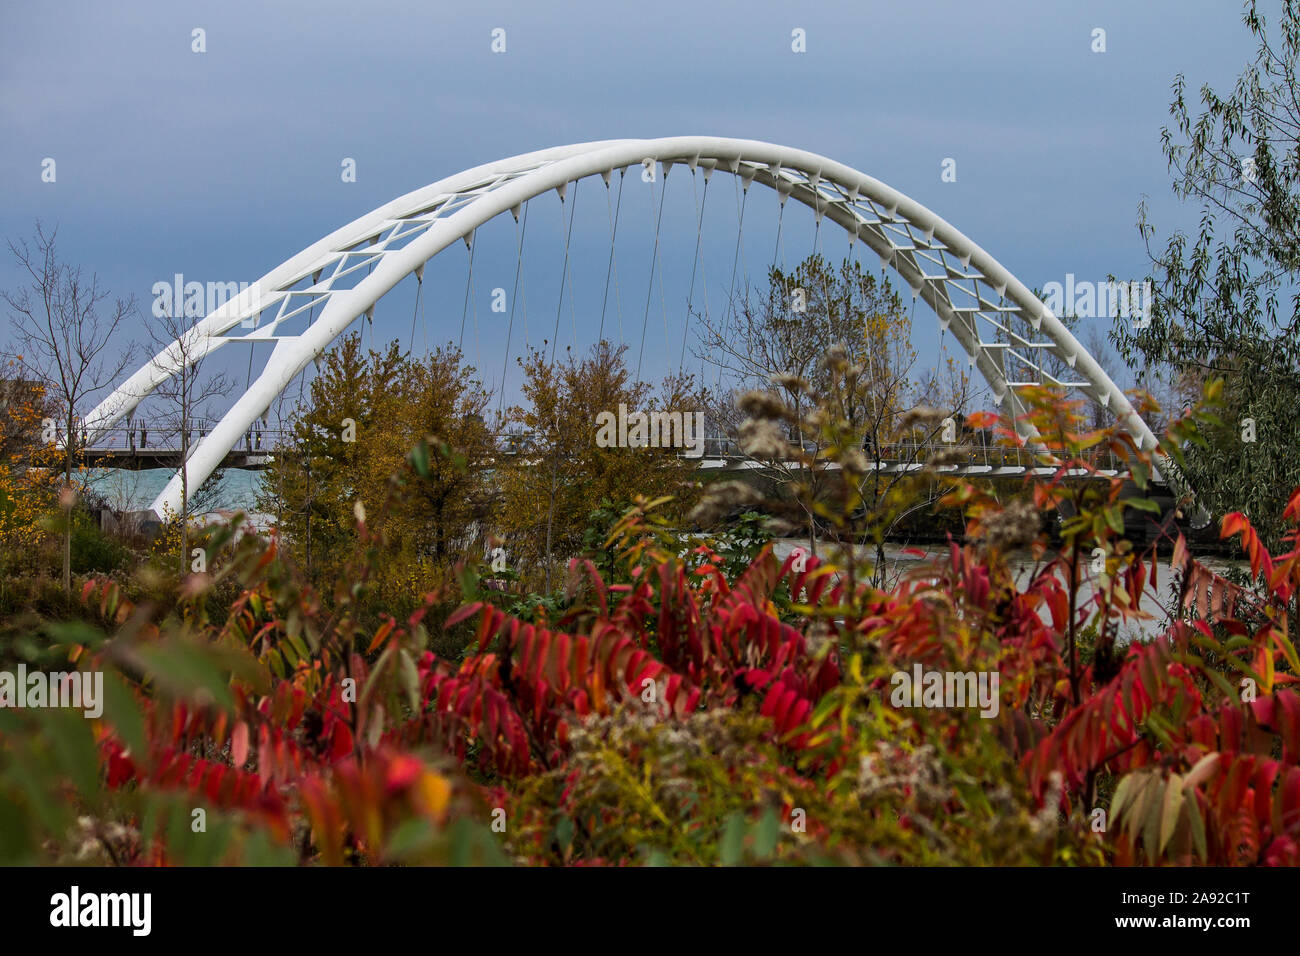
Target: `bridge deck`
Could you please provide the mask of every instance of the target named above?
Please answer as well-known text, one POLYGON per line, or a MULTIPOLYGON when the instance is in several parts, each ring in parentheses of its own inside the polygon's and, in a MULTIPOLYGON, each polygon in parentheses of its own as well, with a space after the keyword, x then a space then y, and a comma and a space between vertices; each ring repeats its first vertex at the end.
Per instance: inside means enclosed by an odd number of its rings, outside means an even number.
MULTIPOLYGON (((949 475, 995 478, 1022 477, 1028 470, 1045 477, 1057 471, 1028 449, 982 445, 964 446, 934 442, 930 443, 900 443, 883 447, 878 460, 868 454, 869 469, 888 474, 920 472, 933 454, 942 453, 950 463, 932 470, 949 475)), ((90 465, 126 468, 179 467, 181 454, 179 434, 136 422, 106 430, 84 454, 90 465)), ((254 428, 244 436, 244 441, 228 453, 221 467, 245 469, 265 468, 276 455, 294 455, 290 431, 280 428, 254 428)), ((679 456, 698 458, 700 470, 734 472, 757 471, 770 466, 742 454, 735 442, 725 439, 707 439, 698 456, 679 450, 679 456)), ((1069 476, 1104 479, 1128 474, 1124 462, 1107 452, 1099 458, 1094 470, 1073 469, 1069 476)), ((526 457, 535 449, 532 435, 505 434, 497 436, 497 450, 502 458, 526 457)), ((191 430, 190 448, 206 433, 206 425, 191 430)))

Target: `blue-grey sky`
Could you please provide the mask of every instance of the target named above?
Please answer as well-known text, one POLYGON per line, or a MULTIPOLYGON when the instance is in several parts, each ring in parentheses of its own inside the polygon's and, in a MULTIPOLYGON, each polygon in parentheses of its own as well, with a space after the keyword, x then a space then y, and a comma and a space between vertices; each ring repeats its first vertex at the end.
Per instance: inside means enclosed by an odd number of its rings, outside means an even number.
MULTIPOLYGON (((767 140, 818 152, 869 173, 933 209, 979 243, 1031 287, 1065 279, 1145 274, 1148 263, 1133 222, 1144 195, 1161 230, 1194 223, 1196 211, 1174 203, 1159 142, 1174 76, 1183 71, 1192 87, 1229 85, 1253 54, 1235 0, 925 0, 830 3, 616 3, 246 2, 6 2, 0 16, 0 236, 30 237, 36 218, 58 227, 63 257, 98 273, 102 284, 141 303, 134 338, 145 341, 152 285, 177 273, 201 281, 252 281, 317 238, 400 194, 473 165, 551 145, 606 138, 706 134, 767 140), (341 182, 342 158, 357 160, 357 182, 341 182), (507 30, 507 53, 489 50, 495 27, 507 30), (793 28, 806 30, 807 53, 791 52, 793 28), (44 158, 57 160, 57 182, 41 182, 44 158), (940 181, 945 157, 957 162, 957 182, 940 181), (1106 53, 1092 52, 1094 27, 1106 30, 1106 53), (191 51, 193 29, 206 32, 206 53, 191 51)), ((578 211, 573 261, 581 332, 593 330, 604 282, 609 233, 604 196, 591 184, 578 211)), ((488 325, 489 290, 513 279, 512 224, 506 220, 496 247, 474 265, 480 340, 465 347, 493 379, 501 376, 502 330, 488 325)), ((689 178, 670 180, 664 243, 670 310, 681 309, 695 238, 689 178)), ((430 340, 458 337, 465 289, 464 247, 453 247, 431 290, 430 340)), ((618 251, 627 338, 639 339, 647 287, 649 222, 618 251)), ((731 192, 717 189, 706 224, 715 292, 734 248, 735 210, 731 192)), ((562 259, 558 199, 534 207, 528 252, 533 269, 562 259)), ((530 340, 549 333, 558 304, 543 278, 529 292, 530 340)), ((408 337, 413 306, 397 294, 380 305, 379 337, 408 337)), ((785 254, 792 262, 811 246, 813 217, 801 208, 806 224, 787 223, 785 254)), ((769 258, 775 203, 754 228, 750 267, 769 258)), ((672 350, 665 340, 656 288, 649 326, 657 357, 672 350)), ((0 260, 0 287, 12 287, 20 277, 9 259, 0 260)))

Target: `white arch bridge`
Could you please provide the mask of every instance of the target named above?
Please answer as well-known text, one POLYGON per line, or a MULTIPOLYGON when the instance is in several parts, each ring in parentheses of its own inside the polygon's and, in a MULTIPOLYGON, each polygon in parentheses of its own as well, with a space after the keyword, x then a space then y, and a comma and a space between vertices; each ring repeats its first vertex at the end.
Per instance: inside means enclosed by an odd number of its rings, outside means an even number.
MULTIPOLYGON (((376 302, 410 274, 422 284, 425 263, 460 239, 472 248, 476 228, 507 211, 517 219, 525 202, 555 189, 563 200, 568 185, 599 175, 608 189, 613 172, 657 165, 665 179, 673 166, 684 166, 708 179, 717 172, 737 177, 746 192, 755 183, 777 192, 782 208, 791 197, 846 231, 851 246, 859 240, 936 312, 941 328, 950 331, 988 384, 1002 411, 1014 417, 1023 413, 1015 370, 1037 370, 1034 382, 1073 387, 1110 412, 1143 449, 1155 449, 1157 440, 1125 395, 1050 309, 983 249, 934 212, 870 176, 824 156, 767 142, 711 137, 684 137, 600 141, 545 149, 469 169, 399 197, 334 232, 293 256, 196 324, 127 379, 83 420, 83 435, 92 446, 165 381, 230 342, 275 343, 263 367, 221 419, 193 447, 185 468, 189 489, 199 487, 310 362, 319 358, 359 315, 372 317, 376 302), (1076 381, 1061 381, 1043 368, 1049 353, 1073 371, 1076 381), (1038 336, 1031 342, 1023 322, 1038 336)), ((182 477, 179 469, 152 504, 154 512, 181 511, 182 477)), ((1178 482, 1171 463, 1165 463, 1165 479, 1178 482)), ((1022 436, 1035 439, 1022 424, 1022 436)))

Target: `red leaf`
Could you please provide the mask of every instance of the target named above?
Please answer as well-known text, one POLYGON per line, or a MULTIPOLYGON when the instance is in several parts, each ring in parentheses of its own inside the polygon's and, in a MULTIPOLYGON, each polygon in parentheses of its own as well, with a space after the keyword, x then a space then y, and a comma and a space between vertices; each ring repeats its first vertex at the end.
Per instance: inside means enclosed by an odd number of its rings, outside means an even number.
POLYGON ((237 768, 242 768, 247 759, 249 750, 249 728, 246 722, 241 721, 236 724, 231 737, 231 753, 233 765, 237 768))

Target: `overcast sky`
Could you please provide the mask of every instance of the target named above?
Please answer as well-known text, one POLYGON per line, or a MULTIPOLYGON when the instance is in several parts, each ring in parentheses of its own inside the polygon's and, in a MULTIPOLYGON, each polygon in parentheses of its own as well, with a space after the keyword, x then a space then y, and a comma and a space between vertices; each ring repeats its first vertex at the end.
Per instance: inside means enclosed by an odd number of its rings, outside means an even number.
MULTIPOLYGON (((401 193, 480 163, 551 145, 607 138, 705 134, 766 140, 821 153, 875 176, 928 206, 975 240, 1032 288, 1073 274, 1093 279, 1146 273, 1146 258, 1134 225, 1138 202, 1147 195, 1161 229, 1195 222, 1195 211, 1174 204, 1159 140, 1175 75, 1184 72, 1191 87, 1229 85, 1253 53, 1235 0, 922 0, 833 3, 647 3, 217 2, 5 2, 0 17, 0 235, 30 236, 36 219, 58 226, 62 254, 142 306, 134 337, 145 340, 152 285, 177 273, 202 281, 252 281, 318 238, 401 193), (507 53, 491 52, 491 30, 506 29, 507 53), (356 159, 357 182, 341 182, 340 162, 356 159), (806 54, 790 50, 793 28, 806 30, 806 54), (941 182, 941 163, 956 159, 957 182, 941 182), (1105 29, 1106 53, 1092 52, 1094 28, 1105 29), (193 29, 205 30, 206 53, 192 52, 193 29), (41 181, 46 157, 57 161, 55 183, 41 181)), ((575 234, 575 282, 600 294, 608 245, 605 201, 594 188, 575 234)), ((665 263, 679 277, 688 274, 695 226, 684 205, 665 229, 665 263)), ((624 259, 629 338, 639 333, 648 274, 634 244, 624 259)), ((514 258, 484 253, 472 300, 484 311, 491 286, 508 284, 514 258)), ((463 260, 458 281, 448 279, 436 341, 458 331, 465 277, 463 260)), ((558 200, 543 209, 551 239, 539 231, 530 256, 561 249, 558 200)), ((482 328, 477 360, 501 371, 500 329, 482 328)), ((379 335, 407 337, 413 311, 406 305, 387 317, 379 335)), ((729 235, 723 217, 707 220, 723 260, 734 243, 734 201, 729 235)), ((8 257, 0 263, 0 287, 12 287, 20 278, 8 257)), ((670 181, 669 198, 690 201, 688 180, 670 181)), ((532 314, 556 312, 538 288, 532 314)), ((589 298, 581 294, 582 331, 590 331, 589 298)), ((791 232, 790 258, 810 233, 791 232)))

